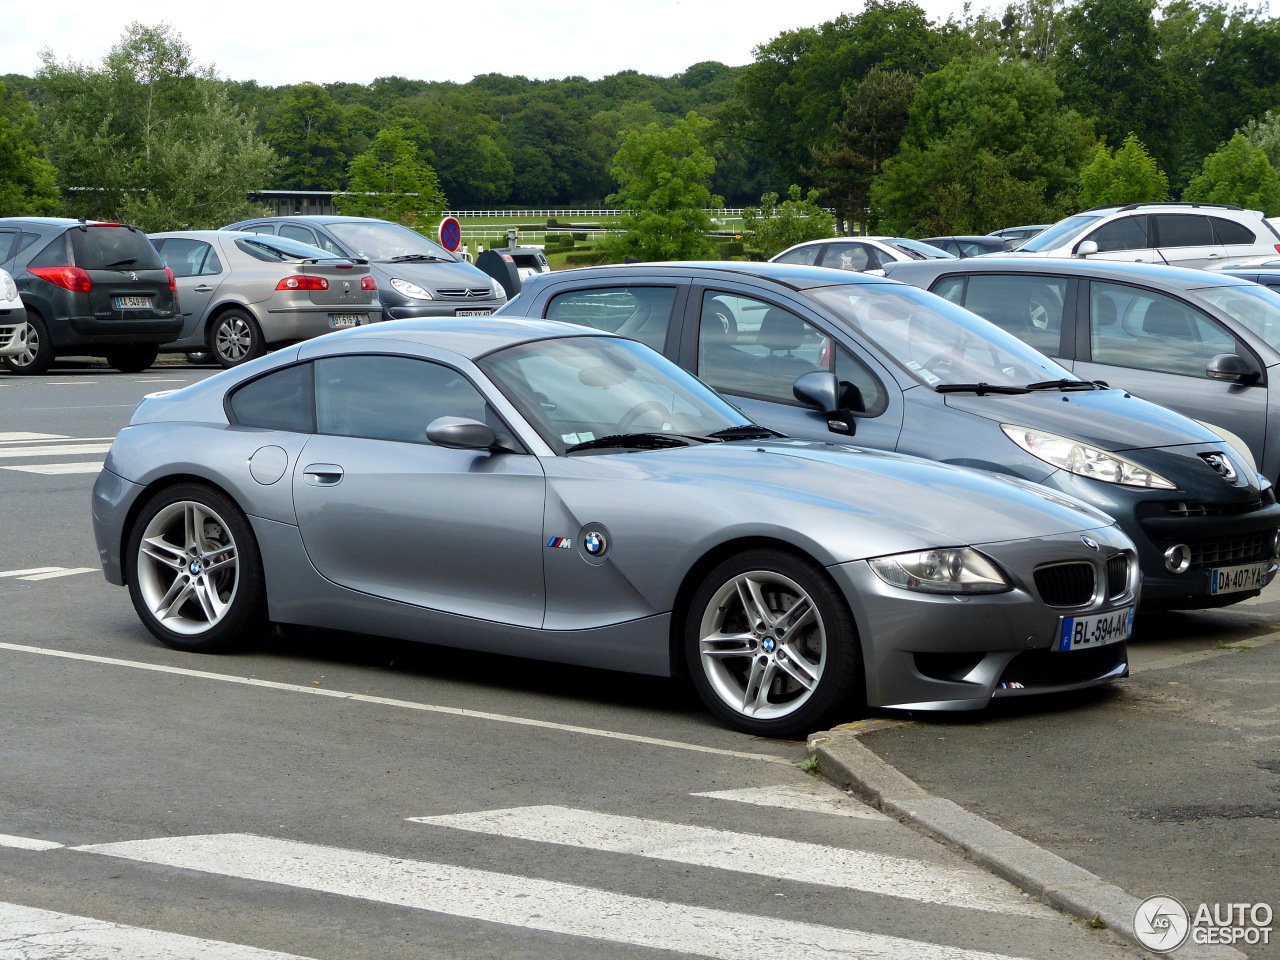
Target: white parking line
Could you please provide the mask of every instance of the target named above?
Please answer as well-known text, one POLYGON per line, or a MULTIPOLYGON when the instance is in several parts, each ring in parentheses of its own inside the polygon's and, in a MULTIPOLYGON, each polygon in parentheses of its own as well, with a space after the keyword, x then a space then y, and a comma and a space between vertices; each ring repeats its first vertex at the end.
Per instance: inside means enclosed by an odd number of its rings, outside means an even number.
POLYGON ((58 440, 71 439, 65 436, 38 433, 22 432, 0 432, 0 443, 17 442, 21 441, 58 440))
POLYGON ((59 567, 40 567, 36 568, 30 568, 7 571, 0 571, 0 578, 19 578, 34 575, 49 573, 63 569, 59 567))
POLYGON ((76 568, 44 567, 0 572, 0 578, 12 578, 27 581, 38 581, 81 574, 98 572, 98 568, 76 568))
POLYGON ((0 957, 16 960, 65 960, 69 958, 92 958, 96 960, 284 960, 307 960, 302 957, 235 944, 123 925, 81 916, 60 913, 0 902, 0 957))
POLYGON ((79 462, 35 464, 0 464, 0 469, 44 475, 96 474, 101 471, 105 461, 83 461, 79 462))
POLYGON ((244 834, 226 834, 153 839, 79 847, 75 849, 141 862, 322 892, 485 922, 727 960, 791 960, 818 955, 829 960, 864 960, 880 958, 899 960, 1007 960, 1003 955, 934 944, 885 935, 630 896, 565 883, 244 834))
POLYGON ((547 805, 408 819, 412 822, 496 836, 622 854, 895 897, 925 903, 953 905, 990 912, 1049 918, 1054 913, 1045 906, 1022 899, 1007 884, 975 868, 962 870, 899 856, 826 846, 821 844, 547 805))
MULTIPOLYGON (((0 847, 38 851, 43 851, 61 848, 63 845, 59 843, 17 836, 0 834, 0 847)), ((4 925, 0 924, 0 930, 4 925)))

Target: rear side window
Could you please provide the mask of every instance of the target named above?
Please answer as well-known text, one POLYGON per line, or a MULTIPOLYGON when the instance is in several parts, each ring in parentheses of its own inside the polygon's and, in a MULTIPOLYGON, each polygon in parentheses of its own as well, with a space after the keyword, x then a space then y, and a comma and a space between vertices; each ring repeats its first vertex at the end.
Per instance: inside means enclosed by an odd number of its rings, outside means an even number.
POLYGON ((1253 244, 1256 238, 1253 232, 1243 225, 1237 222, 1218 217, 1209 217, 1218 243, 1226 245, 1231 244, 1253 244))
POLYGON ((150 270, 163 268, 158 255, 146 236, 138 230, 121 226, 74 226, 67 231, 75 259, 75 265, 87 270, 114 269, 150 270))
POLYGON ((209 243, 192 239, 170 238, 158 242, 161 259, 165 265, 169 267, 177 278, 211 275, 221 274, 222 268, 218 255, 209 243))
POLYGON ((546 308, 546 319, 579 324, 639 341, 659 351, 664 347, 676 291, 674 287, 629 286, 620 288, 599 288, 571 291, 554 297, 546 308))
POLYGON ((312 368, 310 364, 297 364, 256 379, 241 387, 230 396, 231 417, 240 425, 302 433, 315 433, 312 368))
POLYGON ((1207 216, 1192 215, 1157 215, 1155 219, 1157 245, 1163 247, 1205 246, 1215 244, 1213 229, 1207 216))
POLYGON ((969 277, 963 304, 965 308, 993 323, 1044 353, 1054 356, 1061 356, 1060 343, 1067 284, 1067 279, 1029 275, 974 275, 969 277))
POLYGON ((60 233, 32 258, 29 265, 33 267, 58 266, 65 266, 71 264, 70 249, 66 232, 60 233))
POLYGON ((822 261, 822 266, 851 271, 862 271, 879 267, 880 263, 873 250, 861 243, 834 243, 828 247, 822 261))
POLYGON ((811 244, 788 251, 778 256, 775 262, 810 265, 815 264, 819 254, 823 248, 821 244, 811 244))

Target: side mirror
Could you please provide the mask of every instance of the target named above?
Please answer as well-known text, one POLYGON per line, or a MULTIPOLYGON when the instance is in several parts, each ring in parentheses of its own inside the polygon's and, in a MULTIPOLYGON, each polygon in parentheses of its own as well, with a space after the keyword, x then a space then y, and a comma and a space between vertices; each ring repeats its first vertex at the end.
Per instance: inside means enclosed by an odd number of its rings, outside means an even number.
POLYGON ((817 370, 801 375, 793 385, 793 394, 797 400, 826 414, 828 428, 834 432, 852 435, 856 430, 853 414, 865 410, 860 393, 853 385, 848 385, 842 390, 840 382, 833 372, 817 370))
POLYGON ((1086 257, 1098 253, 1098 246, 1096 242, 1091 240, 1083 240, 1075 247, 1075 255, 1078 257, 1086 257))
POLYGON ((1257 374, 1241 356, 1234 354, 1220 354, 1211 358, 1206 369, 1206 376, 1211 379, 1239 383, 1251 382, 1257 378, 1257 374))
POLYGON ((454 417, 441 417, 431 422, 426 429, 427 439, 439 446, 456 449, 488 449, 496 443, 496 436, 493 430, 486 424, 470 418, 454 417))

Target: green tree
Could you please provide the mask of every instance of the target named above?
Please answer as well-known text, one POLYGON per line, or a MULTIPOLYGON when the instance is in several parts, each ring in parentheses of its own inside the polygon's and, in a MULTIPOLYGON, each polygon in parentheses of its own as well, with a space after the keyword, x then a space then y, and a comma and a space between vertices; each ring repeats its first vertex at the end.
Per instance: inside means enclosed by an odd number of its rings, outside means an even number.
POLYGON ((379 132, 368 151, 352 160, 348 173, 349 193, 334 196, 335 203, 344 215, 373 217, 395 221, 415 230, 427 230, 439 220, 446 205, 435 171, 422 158, 420 148, 408 132, 407 125, 401 122, 379 132))
POLYGON ((798 243, 832 237, 835 233, 835 218, 819 205, 819 192, 812 189, 802 198, 800 186, 794 184, 789 187, 787 199, 779 203, 779 195, 770 191, 762 196, 760 208, 745 208, 743 234, 750 246, 761 253, 766 259, 798 243))
POLYGON ((722 206, 722 198, 712 195, 709 184, 716 163, 704 143, 711 122, 691 111, 684 119, 664 129, 653 123, 627 134, 614 159, 612 170, 620 189, 606 201, 627 211, 614 225, 623 232, 612 234, 606 249, 615 260, 630 256, 649 261, 704 259, 716 257, 716 245, 707 237, 712 225, 706 209, 722 206))
POLYGON ((872 208, 886 230, 911 235, 982 233, 1011 223, 1052 222, 1074 207, 1078 171, 1091 156, 1094 140, 1090 124, 1073 111, 1063 109, 1059 92, 1047 70, 1027 64, 989 59, 967 64, 958 60, 919 82, 906 135, 897 154, 885 162, 882 173, 872 184, 872 208))
POLYGON ((281 189, 316 190, 337 190, 342 186, 351 157, 348 153, 351 130, 346 111, 323 87, 313 83, 304 83, 284 88, 282 97, 277 100, 266 123, 266 139, 283 160, 272 184, 281 189))
POLYGON ((421 123, 426 132, 426 141, 436 159, 433 165, 439 177, 441 188, 456 209, 497 206, 505 202, 510 194, 514 179, 514 169, 504 142, 501 126, 493 117, 486 115, 482 99, 464 90, 448 90, 443 96, 415 98, 404 105, 409 114, 421 123))
POLYGON ((1137 136, 1131 133, 1125 139, 1120 149, 1114 152, 1104 144, 1100 143, 1092 161, 1080 171, 1079 206, 1085 209, 1106 204, 1121 204, 1164 201, 1169 198, 1168 178, 1159 168, 1137 136))
POLYGON ((56 183, 56 170, 44 157, 36 142, 38 122, 30 104, 18 93, 9 91, 4 83, 0 83, 0 216, 42 216, 57 215, 60 207, 60 196, 56 183))
POLYGON ((1188 202, 1221 203, 1234 204, 1249 209, 1260 209, 1268 216, 1280 215, 1280 179, 1263 149, 1250 143, 1243 134, 1237 133, 1204 161, 1202 174, 1194 177, 1182 196, 1188 202))
POLYGON ((100 66, 57 62, 51 50, 43 50, 36 107, 52 159, 66 188, 63 207, 70 215, 131 222, 147 230, 213 227, 262 212, 260 206, 246 202, 246 194, 265 184, 277 160, 269 146, 256 135, 251 119, 232 105, 227 87, 209 67, 197 67, 182 36, 165 23, 151 28, 134 22, 100 66))
POLYGON ((1239 131, 1253 145, 1261 148, 1274 168, 1280 171, 1280 112, 1269 110, 1261 117, 1249 120, 1239 131))

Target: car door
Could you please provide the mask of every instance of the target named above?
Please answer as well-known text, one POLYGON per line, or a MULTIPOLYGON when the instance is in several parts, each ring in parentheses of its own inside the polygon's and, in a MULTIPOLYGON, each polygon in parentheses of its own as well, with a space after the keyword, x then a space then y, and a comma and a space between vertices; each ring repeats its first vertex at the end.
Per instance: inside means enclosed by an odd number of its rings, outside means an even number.
POLYGON ((798 376, 817 370, 830 370, 844 386, 858 415, 853 418, 855 442, 882 449, 895 449, 902 425, 903 409, 901 390, 888 372, 852 342, 845 342, 815 316, 802 316, 797 306, 731 287, 695 285, 690 294, 680 362, 730 399, 752 419, 788 435, 818 440, 848 441, 852 432, 833 428, 826 415, 794 398, 793 387, 798 376))
POLYGON ((449 366, 417 358, 382 355, 353 355, 315 359, 316 432, 298 460, 292 480, 299 528, 308 557, 323 577, 357 592, 418 607, 508 624, 539 628, 544 620, 543 539, 544 473, 533 455, 442 448, 426 440, 426 426, 439 416, 466 416, 493 422, 496 417, 467 376, 449 366))
POLYGON ((1224 428, 1241 437, 1261 462, 1267 423, 1266 373, 1255 354, 1212 317, 1182 300, 1139 286, 1093 280, 1082 300, 1086 303, 1088 340, 1084 352, 1074 365, 1074 371, 1084 379, 1100 379, 1193 418, 1224 428), (1261 375, 1252 385, 1209 379, 1205 370, 1213 356, 1232 353, 1239 355, 1255 366, 1261 375))
POLYGON ((1218 242, 1209 217, 1197 214, 1162 213, 1152 215, 1157 250, 1163 261, 1172 266, 1202 268, 1224 260, 1227 249, 1218 242))
POLYGON ((177 339, 184 339, 202 328, 218 290, 228 275, 228 270, 218 252, 210 242, 193 238, 169 237, 154 242, 162 261, 174 273, 178 294, 178 305, 184 320, 182 334, 177 339))
POLYGON ((1073 246, 1073 251, 1078 249, 1080 243, 1092 240, 1097 246, 1097 252, 1089 255, 1089 259, 1094 259, 1144 263, 1163 262, 1156 249, 1149 216, 1145 214, 1120 216, 1107 222, 1088 233, 1073 246))

